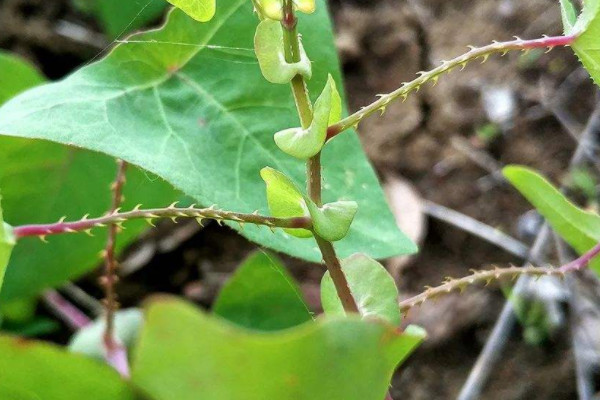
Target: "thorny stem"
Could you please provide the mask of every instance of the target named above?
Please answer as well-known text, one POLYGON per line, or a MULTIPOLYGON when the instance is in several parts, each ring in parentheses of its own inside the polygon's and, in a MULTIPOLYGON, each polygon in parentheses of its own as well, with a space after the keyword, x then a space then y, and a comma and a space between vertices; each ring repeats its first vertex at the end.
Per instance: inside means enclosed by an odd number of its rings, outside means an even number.
MULTIPOLYGON (((347 312, 358 313, 358 307, 352 295, 346 278, 341 268, 340 262, 331 243, 321 238, 317 234, 313 233, 323 257, 325 263, 336 288, 338 296, 347 312)), ((282 21, 286 58, 287 62, 300 62, 300 43, 297 28, 297 19, 294 14, 293 4, 292 0, 284 0, 283 7, 284 16, 282 21)), ((313 116, 312 107, 304 76, 298 75, 293 78, 291 85, 302 127, 306 129, 310 126, 313 116)), ((306 167, 307 173, 307 194, 317 205, 321 206, 321 152, 307 161, 306 167)))
POLYGON ((340 133, 354 126, 356 126, 366 117, 378 111, 384 112, 389 103, 399 98, 406 99, 409 94, 413 91, 418 91, 421 86, 430 81, 435 85, 441 75, 459 66, 463 69, 469 62, 481 57, 484 63, 490 55, 496 53, 502 53, 502 55, 514 50, 526 51, 538 48, 548 48, 549 50, 557 46, 570 46, 577 37, 574 34, 569 36, 548 37, 532 40, 525 40, 518 38, 516 40, 504 42, 494 42, 491 44, 480 48, 470 47, 470 51, 460 56, 448 61, 443 61, 439 67, 427 72, 419 72, 419 77, 412 81, 405 83, 398 89, 386 95, 379 95, 380 99, 333 125, 328 128, 327 140, 331 139, 340 133))
POLYGON ((287 218, 277 218, 264 216, 256 214, 246 214, 219 210, 212 207, 201 209, 192 207, 186 208, 176 208, 174 204, 167 208, 143 209, 136 207, 133 211, 123 212, 115 212, 98 218, 90 219, 86 217, 79 221, 69 222, 61 221, 51 224, 17 226, 12 230, 17 239, 35 236, 43 238, 49 235, 83 232, 90 234, 93 228, 104 227, 110 224, 120 225, 128 220, 145 219, 151 224, 154 219, 168 218, 175 220, 179 218, 196 218, 200 224, 203 219, 211 219, 219 222, 230 221, 242 224, 246 223, 266 226, 272 228, 296 228, 311 229, 312 223, 309 217, 287 218))
MULTIPOLYGON (((118 279, 117 272, 117 262, 115 256, 115 249, 119 225, 113 221, 108 227, 108 236, 104 254, 105 262, 105 266, 104 275, 100 281, 105 291, 105 297, 104 301, 105 311, 105 328, 103 339, 106 355, 105 354, 106 361, 116 369, 123 376, 127 377, 130 375, 129 368, 127 361, 126 349, 119 343, 114 334, 114 322, 115 314, 119 306, 116 293, 115 286, 118 279)), ((118 160, 117 174, 111 188, 113 194, 111 206, 108 214, 113 214, 117 211, 123 200, 123 187, 126 181, 126 173, 128 164, 122 160, 118 160)))
POLYGON ((413 297, 400 302, 400 307, 402 311, 406 311, 415 306, 422 304, 427 301, 452 292, 458 290, 462 291, 468 286, 480 283, 488 284, 493 281, 508 277, 514 279, 522 275, 539 277, 544 276, 552 276, 563 277, 568 273, 581 270, 587 267, 592 259, 600 254, 600 242, 586 253, 577 259, 558 268, 542 267, 520 267, 496 268, 492 270, 480 271, 473 271, 473 274, 459 279, 447 278, 444 284, 433 288, 428 288, 423 292, 413 297))

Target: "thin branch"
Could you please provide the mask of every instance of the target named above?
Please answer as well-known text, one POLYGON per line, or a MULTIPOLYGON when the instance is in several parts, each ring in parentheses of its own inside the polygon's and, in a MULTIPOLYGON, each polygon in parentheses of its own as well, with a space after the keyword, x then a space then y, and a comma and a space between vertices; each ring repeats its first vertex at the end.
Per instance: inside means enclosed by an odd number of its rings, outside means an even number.
POLYGON ((42 301, 51 311, 54 315, 65 323, 72 330, 76 331, 86 326, 91 323, 91 320, 81 311, 62 296, 55 290, 47 290, 42 296, 42 301))
POLYGON ((430 287, 418 295, 400 302, 400 307, 404 312, 415 306, 422 304, 427 301, 455 291, 463 291, 466 287, 481 283, 489 284, 493 281, 497 281, 504 278, 515 279, 520 276, 525 275, 532 277, 551 276, 564 277, 566 274, 584 269, 589 265, 590 261, 600 254, 600 242, 586 253, 577 259, 558 268, 544 267, 532 267, 534 266, 520 267, 496 268, 492 270, 487 270, 479 271, 473 270, 471 275, 457 279, 448 277, 442 285, 435 287, 430 287))
POLYGON ((480 48, 470 47, 470 51, 460 56, 448 61, 443 61, 439 67, 427 72, 420 72, 419 77, 412 81, 405 83, 398 89, 386 95, 379 95, 380 99, 362 109, 328 128, 328 140, 351 127, 356 126, 366 117, 378 111, 384 112, 387 106, 393 101, 399 98, 406 99, 409 94, 414 91, 418 91, 422 85, 430 81, 435 84, 441 75, 448 72, 457 67, 463 68, 471 61, 481 58, 484 63, 490 55, 496 53, 506 54, 510 51, 526 51, 538 48, 546 48, 551 49, 557 46, 567 46, 573 43, 577 36, 559 36, 557 37, 544 37, 539 39, 529 40, 524 40, 517 38, 516 40, 504 42, 494 42, 491 44, 480 48))
MULTIPOLYGON (((424 209, 427 214, 431 216, 472 234, 503 249, 509 253, 522 259, 526 259, 529 253, 529 248, 523 243, 504 233, 497 229, 483 223, 475 219, 456 211, 426 200, 424 209)), ((532 260, 539 263, 542 260, 532 260)))
POLYGON ((284 218, 278 218, 263 216, 255 213, 248 214, 219 210, 213 207, 203 209, 192 206, 185 208, 177 208, 174 204, 166 208, 143 209, 139 206, 128 212, 115 212, 101 217, 90 219, 86 217, 78 221, 68 222, 62 220, 52 224, 16 226, 13 231, 17 239, 34 236, 44 238, 50 235, 85 232, 91 235, 92 228, 105 227, 112 223, 120 226, 127 221, 139 219, 145 219, 151 224, 154 219, 162 219, 166 218, 174 220, 178 218, 195 218, 200 223, 205 219, 215 220, 219 222, 225 221, 262 225, 272 228, 298 228, 309 229, 313 226, 309 217, 284 218))
MULTIPOLYGON (((105 357, 107 362, 115 368, 123 377, 130 377, 130 370, 127 362, 123 363, 122 360, 127 360, 127 355, 126 350, 115 336, 114 329, 114 322, 115 314, 119 306, 115 286, 118 279, 117 272, 117 263, 115 255, 115 247, 119 228, 118 224, 113 222, 109 224, 107 241, 104 254, 105 260, 105 267, 104 274, 101 281, 105 291, 105 297, 104 301, 105 311, 105 328, 103 336, 103 341, 106 353, 105 357)), ((113 214, 117 212, 123 200, 123 187, 126 181, 126 173, 128 164, 122 160, 118 160, 118 169, 116 177, 111 189, 113 193, 112 202, 109 214, 113 214)))

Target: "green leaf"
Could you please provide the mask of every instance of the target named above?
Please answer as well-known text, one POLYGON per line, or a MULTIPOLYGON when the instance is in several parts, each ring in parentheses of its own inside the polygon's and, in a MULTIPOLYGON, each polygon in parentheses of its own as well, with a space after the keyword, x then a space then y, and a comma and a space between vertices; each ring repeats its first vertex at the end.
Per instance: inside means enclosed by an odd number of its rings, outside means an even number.
MULTIPOLYGON (((348 281, 349 287, 363 317, 369 318, 373 317, 383 319, 394 325, 398 326, 401 321, 401 314, 398 302, 398 290, 394 280, 383 266, 376 261, 362 254, 356 254, 341 261, 343 271, 348 281)), ((334 315, 345 315, 344 308, 338 296, 329 272, 324 275, 321 284, 321 297, 322 305, 326 313, 334 315)))
POLYGON ((563 22, 565 25, 565 31, 577 36, 574 42, 571 46, 597 85, 600 85, 600 0, 584 0, 583 10, 574 26, 569 30, 569 26, 572 20, 573 4, 569 7, 565 0, 561 2, 563 13, 563 22))
MULTIPOLYGON (((577 207, 571 202, 543 177, 531 169, 517 166, 504 167, 503 173, 508 180, 537 210, 548 222, 556 232, 580 254, 584 254, 600 241, 600 218, 597 214, 585 211, 577 207)), ((600 274, 600 260, 596 259, 590 265, 596 272, 600 274)))
POLYGON ((565 34, 570 34, 573 28, 577 21, 577 12, 571 0, 560 0, 561 12, 562 20, 565 34))
MULTIPOLYGON (((71 352, 83 354, 96 359, 101 360, 105 360, 105 347, 103 343, 106 324, 106 317, 101 317, 91 324, 83 328, 70 338, 68 347, 71 352)), ((143 316, 141 310, 137 309, 128 309, 119 311, 115 314, 114 325, 114 333, 119 342, 128 349, 132 348, 137 339, 143 323, 143 316)))
POLYGON ((4 277, 11 255, 12 251, 16 243, 16 241, 12 233, 12 227, 5 223, 3 218, 2 203, 2 197, 0 194, 0 288, 1 290, 4 279, 4 277))
MULTIPOLYGON (((267 200, 270 212, 272 216, 282 218, 303 217, 309 215, 304 196, 293 182, 286 176, 280 172, 269 167, 266 167, 261 170, 260 174, 266 185, 267 200)), ((302 238, 312 237, 312 233, 304 229, 286 229, 285 231, 291 235, 302 238)))
POLYGON ((261 333, 246 331, 217 318, 206 315, 191 305, 175 299, 162 299, 152 303, 147 312, 146 321, 133 363, 132 382, 155 400, 197 400, 200 392, 203 400, 243 399, 248 400, 279 399, 311 400, 330 399, 359 400, 379 400, 384 399, 394 368, 405 359, 424 338, 423 330, 412 328, 401 334, 393 327, 386 324, 363 321, 355 317, 323 319, 277 333, 261 333))
MULTIPOLYGON (((110 204, 109 184, 114 178, 116 169, 114 161, 108 157, 47 142, 0 137, 0 186, 3 190, 6 214, 13 224, 44 223, 55 221, 64 216, 75 219, 87 214, 102 215, 110 204)), ((95 267, 99 262, 98 253, 106 241, 104 231, 96 230, 97 237, 91 238, 84 235, 51 238, 51 245, 46 245, 36 238, 23 239, 13 253, 5 284, 1 294, 2 303, 20 298, 32 297, 45 288, 58 285, 71 278, 75 278, 95 267)), ((178 196, 171 186, 136 169, 130 169, 128 173, 128 183, 125 188, 125 207, 133 207, 139 203, 149 206, 163 206, 176 200, 178 196)), ((9 97, 17 95, 21 90, 40 84, 40 75, 19 75, 11 68, 12 64, 0 63, 0 82, 3 76, 31 76, 16 85, 12 79, 11 84, 0 87, 11 90, 3 92, 9 97)), ((145 223, 127 224, 127 229, 119 235, 118 247, 123 248, 146 228, 145 223)), ((23 61, 18 61, 27 70, 34 71, 23 61)))
MULTIPOLYGON (((103 155, 55 144, 49 142, 0 137, 0 187, 3 191, 5 215, 13 226, 34 223, 46 223, 57 221, 64 215, 70 220, 76 220, 88 213, 92 216, 101 216, 109 208, 111 199, 110 185, 116 175, 116 165, 113 159, 103 155)), ((88 272, 100 264, 99 252, 104 248, 106 241, 106 229, 98 228, 93 231, 93 238, 84 234, 62 235, 48 237, 48 245, 37 238, 25 238, 20 240, 13 253, 0 299, 3 302, 36 295, 44 289, 61 285, 67 280, 74 279, 88 272)), ((136 168, 129 168, 127 174, 127 182, 124 188, 123 210, 131 209, 140 203, 147 207, 163 207, 178 199, 181 195, 164 181, 136 168)), ((125 225, 126 229, 119 234, 117 245, 119 252, 150 227, 143 221, 132 221, 125 225)))
POLYGON ((106 365, 82 356, 68 353, 54 346, 18 338, 0 337, 0 398, 10 400, 54 400, 75 399, 100 400, 134 400, 133 392, 112 368, 106 365))
POLYGON ((315 232, 325 240, 333 242, 341 240, 347 235, 353 220, 358 210, 358 203, 350 201, 342 201, 325 204, 323 207, 317 207, 314 203, 309 201, 307 204, 313 223, 315 232))
POLYGON ((264 331, 275 331, 293 327, 312 320, 312 316, 302 297, 300 290, 298 286, 282 264, 274 255, 259 251, 247 259, 238 269, 222 289, 213 306, 213 313, 243 327, 264 331))
POLYGON ((195 20, 201 22, 207 22, 211 20, 215 15, 216 7, 216 0, 166 0, 171 4, 180 9, 195 20))
POLYGON ((75 0, 74 3, 78 9, 86 13, 95 15, 106 33, 111 40, 138 29, 155 20, 163 13, 167 5, 165 1, 161 0, 75 0))
POLYGON ((330 119, 337 116, 341 111, 341 103, 334 108, 334 102, 340 101, 339 94, 335 96, 337 92, 333 78, 329 76, 327 83, 321 94, 317 100, 314 107, 313 120, 307 129, 299 128, 286 129, 275 134, 274 139, 278 147, 285 153, 302 160, 306 160, 318 154, 322 149, 326 139, 330 119))
POLYGON ((312 66, 302 44, 300 44, 300 61, 295 63, 290 63, 286 61, 284 46, 283 29, 280 23, 274 20, 266 19, 259 24, 256 30, 254 45, 260 68, 265 79, 271 83, 280 84, 287 84, 297 75, 302 75, 308 79, 312 77, 312 66))
POLYGON ((0 105, 16 95, 31 87, 35 86, 44 82, 45 78, 32 66, 21 58, 6 52, 0 50, 0 105))
MULTIPOLYGON (((305 186, 305 164, 280 152, 273 141, 274 132, 298 124, 297 112, 288 85, 271 85, 263 79, 253 52, 252 34, 257 24, 251 2, 246 0, 220 2, 215 18, 208 24, 199 24, 178 10, 171 11, 166 26, 159 30, 131 37, 132 43, 121 44, 103 60, 85 67, 61 82, 34 89, 12 100, 0 109, 0 134, 45 139, 98 151, 123 159, 160 176, 204 206, 216 204, 221 208, 243 212, 269 212, 259 173, 264 166, 274 167, 286 174, 299 186, 305 186)), ((336 246, 341 257, 360 251, 377 259, 416 251, 415 245, 399 231, 386 203, 376 177, 363 152, 357 137, 353 132, 346 132, 323 149, 323 201, 357 200, 360 209, 347 237, 336 246)), ((308 17, 300 16, 299 28, 315 66, 308 89, 317 94, 325 85, 330 71, 340 88, 340 74, 325 0, 320 0, 315 15, 308 17)), ((312 261, 320 262, 321 256, 313 241, 296 241, 280 229, 274 234, 268 229, 246 225, 241 233, 250 239, 273 249, 312 261)), ((79 189, 74 196, 88 196, 79 189)), ((73 262, 68 268, 79 268, 79 264, 73 262)), ((96 194, 96 201, 105 201, 96 194)))

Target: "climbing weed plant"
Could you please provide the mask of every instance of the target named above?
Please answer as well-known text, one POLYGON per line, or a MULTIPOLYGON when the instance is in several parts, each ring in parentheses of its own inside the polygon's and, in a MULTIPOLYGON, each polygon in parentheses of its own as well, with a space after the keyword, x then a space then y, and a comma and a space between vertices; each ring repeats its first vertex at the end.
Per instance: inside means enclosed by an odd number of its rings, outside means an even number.
MULTIPOLYGON (((140 396, 154 400, 295 398, 302 399, 384 399, 393 371, 426 337, 422 329, 412 326, 402 328, 402 313, 423 302, 468 285, 521 274, 558 276, 585 267, 600 250, 600 217, 579 210, 536 173, 518 166, 505 169, 506 178, 520 190, 583 257, 560 268, 532 267, 480 271, 467 278, 452 280, 399 303, 396 282, 376 259, 416 252, 416 246, 396 227, 377 180, 352 130, 365 118, 457 68, 463 68, 471 61, 509 52, 570 45, 598 83, 600 0, 587 0, 580 16, 568 0, 560 1, 566 35, 529 40, 517 39, 475 48, 418 77, 353 114, 347 115, 330 21, 324 0, 169 0, 175 6, 163 27, 123 39, 104 59, 84 67, 62 81, 39 86, 13 98, 0 108, 3 162, 0 166, 0 180, 9 227, 0 209, 0 273, 8 267, 2 298, 6 301, 32 297, 44 289, 90 271, 99 244, 107 241, 105 286, 108 299, 105 323, 82 333, 76 343, 90 343, 116 371, 38 342, 21 347, 16 339, 0 339, 2 380, 0 395, 50 399, 83 393, 98 399, 131 399, 140 396), (133 351, 129 352, 115 327, 114 268, 115 239, 119 227, 128 227, 119 237, 120 247, 136 237, 143 225, 162 218, 208 220, 225 223, 260 245, 310 261, 323 261, 327 268, 320 290, 325 316, 313 318, 294 283, 275 256, 258 252, 244 263, 218 297, 211 316, 176 298, 158 298, 150 303, 133 351), (82 181, 110 182, 109 158, 119 159, 119 172, 113 188, 113 205, 104 216, 45 223, 37 218, 81 211, 99 216, 106 208, 95 189, 83 194, 82 181), (23 179, 49 165, 62 173, 60 181, 46 179, 23 189, 23 179), (34 238, 50 239, 43 256, 50 260, 42 274, 27 253, 41 246, 34 238), (21 206, 23 198, 40 202, 39 216, 21 206), (182 193, 202 206, 172 204, 182 193), (94 391, 96 377, 103 380, 104 390, 94 391), (65 235, 85 232, 90 235, 108 231, 108 236, 65 235), (155 174, 154 182, 148 182, 145 173, 155 174), (26 372, 36 364, 34 378, 26 372), (45 205, 43 197, 56 193, 45 205), (43 389, 36 383, 52 381, 43 389)), ((22 87, 37 85, 40 80, 33 79, 22 87)))

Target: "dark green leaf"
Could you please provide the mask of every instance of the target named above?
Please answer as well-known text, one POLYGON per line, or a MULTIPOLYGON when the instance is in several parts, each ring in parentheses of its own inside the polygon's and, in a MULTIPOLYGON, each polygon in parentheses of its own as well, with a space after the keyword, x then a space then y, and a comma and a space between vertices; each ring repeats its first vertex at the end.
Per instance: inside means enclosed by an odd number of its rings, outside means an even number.
MULTIPOLYGON (((291 177, 298 186, 305 185, 305 165, 284 154, 274 144, 273 133, 299 123, 289 86, 271 85, 263 79, 253 53, 252 34, 257 24, 250 0, 233 0, 220 3, 215 17, 209 24, 199 24, 178 10, 171 12, 165 28, 133 37, 131 43, 119 45, 106 59, 82 69, 65 80, 30 91, 13 100, 0 109, 0 133, 67 143, 110 154, 157 174, 204 205, 214 204, 230 210, 267 213, 267 203, 259 172, 265 166, 274 167, 291 177)), ((353 200, 358 202, 360 211, 347 237, 336 246, 342 257, 361 250, 376 259, 416 251, 416 246, 399 231, 389 210, 374 172, 366 159, 355 134, 348 132, 333 141, 323 151, 324 178, 324 201, 353 200)), ((336 79, 339 87, 340 73, 325 1, 321 0, 315 14, 301 19, 299 26, 307 49, 315 66, 309 88, 316 94, 325 86, 329 71, 336 79)), ((250 239, 277 250, 313 261, 320 261, 321 255, 312 240, 298 241, 281 231, 274 234, 268 229, 246 225, 242 233, 250 239)))
MULTIPOLYGON (((401 314, 398 302, 398 290, 394 280, 383 266, 376 261, 362 254, 355 254, 341 262, 343 271, 347 279, 349 287, 363 317, 373 317, 383 319, 394 325, 399 325, 401 321, 401 314)), ((328 271, 324 276, 321 285, 321 297, 322 305, 326 313, 336 315, 345 315, 344 308, 338 296, 328 271)))
POLYGON ((0 287, 1 289, 4 280, 4 276, 14 247, 16 243, 15 239, 12 233, 12 229, 9 225, 5 223, 3 217, 2 204, 2 197, 0 194, 0 287))
POLYGON ((573 5, 569 8, 565 0, 562 1, 563 22, 565 25, 565 31, 578 37, 571 46, 595 82, 600 86, 600 0, 584 0, 583 10, 576 23, 569 29, 570 22, 572 21, 573 5))
POLYGON ((265 331, 274 331, 293 327, 302 323, 312 320, 311 314, 302 297, 299 288, 280 261, 272 255, 260 251, 251 256, 242 264, 224 287, 217 298, 213 307, 214 313, 236 324, 247 328, 265 331))
POLYGON ((423 330, 412 328, 401 334, 393 327, 384 323, 366 322, 355 317, 341 318, 328 318, 277 333, 259 333, 246 331, 217 318, 206 315, 191 305, 174 299, 161 299, 152 303, 147 312, 146 321, 133 364, 132 381, 155 400, 197 400, 200 392, 202 400, 225 400, 236 399, 253 400, 276 399, 312 400, 331 399, 358 400, 380 400, 384 398, 394 369, 418 346, 424 336, 423 330))
POLYGON ((42 83, 46 80, 35 68, 25 61, 18 57, 0 50, 0 105, 16 95, 32 87, 42 83))

